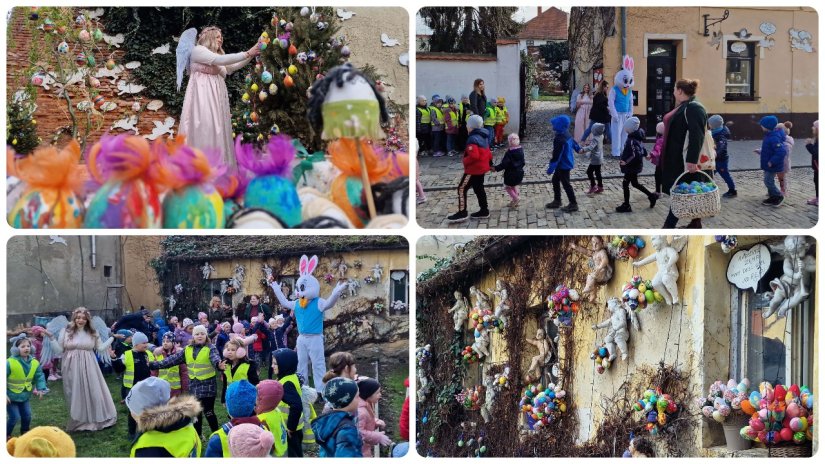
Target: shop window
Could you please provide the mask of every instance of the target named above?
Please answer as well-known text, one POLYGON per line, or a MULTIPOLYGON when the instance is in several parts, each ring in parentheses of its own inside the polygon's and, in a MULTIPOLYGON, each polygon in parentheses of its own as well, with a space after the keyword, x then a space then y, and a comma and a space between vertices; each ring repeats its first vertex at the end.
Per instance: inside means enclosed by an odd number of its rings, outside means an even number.
POLYGON ((208 279, 204 287, 203 300, 207 305, 214 296, 221 298, 222 304, 231 305, 232 301, 231 295, 228 292, 221 296, 221 282, 228 282, 228 279, 208 279))
POLYGON ((289 299, 297 299, 297 295, 295 293, 295 285, 300 276, 297 275, 291 275, 287 276, 279 276, 277 280, 281 285, 284 295, 289 299))
POLYGON ((727 50, 725 92, 725 99, 729 101, 751 101, 755 99, 754 85, 755 69, 755 42, 729 41, 727 44, 727 50))
POLYGON ((815 292, 812 288, 811 296, 797 307, 791 310, 786 318, 780 319, 773 315, 766 319, 762 317, 763 311, 769 306, 770 298, 766 294, 770 289, 769 282, 783 275, 783 256, 779 253, 773 253, 769 270, 759 282, 756 291, 752 289, 741 290, 732 285, 731 341, 731 376, 737 379, 747 377, 755 385, 762 381, 767 381, 773 384, 810 384, 813 380, 813 361, 812 350, 816 343, 814 336, 814 310, 815 292))
POLYGON ((403 314, 408 312, 409 302, 409 275, 407 271, 403 270, 394 270, 390 272, 390 308, 392 313, 397 314, 403 314), (394 304, 400 300, 401 304, 394 304))

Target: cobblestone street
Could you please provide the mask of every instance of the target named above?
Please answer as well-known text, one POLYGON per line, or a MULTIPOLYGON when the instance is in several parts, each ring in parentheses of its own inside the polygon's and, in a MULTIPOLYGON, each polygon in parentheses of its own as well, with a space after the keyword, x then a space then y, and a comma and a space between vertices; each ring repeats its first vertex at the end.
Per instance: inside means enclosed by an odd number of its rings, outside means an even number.
MULTIPOLYGON (((663 197, 652 210, 646 198, 638 191, 631 189, 632 213, 616 213, 614 208, 622 202, 621 175, 617 160, 607 155, 603 166, 604 190, 602 194, 588 196, 589 183, 585 174, 588 164, 587 156, 576 156, 576 166, 571 175, 580 211, 570 214, 544 208, 544 204, 552 200, 552 187, 546 168, 552 146, 552 132, 547 121, 554 116, 566 112, 566 104, 556 102, 532 102, 528 118, 527 134, 522 143, 526 158, 524 183, 520 186, 521 202, 518 208, 507 208, 510 198, 503 190, 501 173, 488 173, 485 182, 491 216, 481 220, 473 219, 457 224, 449 224, 445 218, 457 210, 457 195, 455 190, 463 171, 461 157, 419 157, 421 178, 428 200, 417 207, 417 219, 420 227, 431 228, 497 229, 503 228, 661 228, 668 211, 670 199, 663 197)), ((739 195, 733 199, 723 199, 721 215, 702 221, 706 228, 812 228, 818 220, 818 207, 805 204, 814 192, 810 156, 804 146, 805 138, 810 136, 807 130, 795 132, 796 142, 791 158, 793 166, 789 183, 789 195, 780 207, 763 206, 760 202, 766 198, 758 156, 751 152, 760 146, 761 140, 729 141, 730 165, 739 195)), ((653 165, 645 161, 645 170, 639 181, 649 189, 654 190, 653 165)), ((471 190, 468 195, 469 213, 478 210, 477 201, 471 190)), ((494 162, 498 162, 505 152, 501 150, 494 150, 494 162)), ((715 180, 725 192, 724 182, 717 176, 715 180)), ((568 203, 562 191, 563 204, 568 203)))

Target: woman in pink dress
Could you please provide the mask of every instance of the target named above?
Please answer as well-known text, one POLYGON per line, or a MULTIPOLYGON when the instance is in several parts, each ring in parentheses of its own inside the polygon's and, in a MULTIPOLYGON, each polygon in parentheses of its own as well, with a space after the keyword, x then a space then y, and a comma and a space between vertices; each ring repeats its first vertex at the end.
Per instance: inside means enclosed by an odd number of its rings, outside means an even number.
POLYGON ((210 26, 202 30, 198 37, 197 44, 191 52, 189 72, 190 76, 185 95, 179 129, 180 134, 186 135, 187 144, 202 150, 220 150, 224 162, 231 170, 237 167, 232 136, 231 115, 227 88, 225 82, 226 76, 243 67, 254 57, 261 53, 257 42, 249 51, 226 55, 222 48, 223 39, 220 28, 210 26))
POLYGON ((589 125, 589 116, 592 104, 591 86, 586 82, 577 98, 577 108, 574 127, 574 140, 581 140, 582 135, 589 125))
POLYGON ((99 335, 92 326, 90 313, 86 308, 80 307, 73 311, 70 324, 60 335, 59 344, 63 351, 62 362, 64 397, 69 410, 69 420, 66 428, 66 432, 83 431, 96 431, 115 425, 117 420, 117 415, 114 403, 94 352, 104 350, 114 341, 111 337, 105 341, 101 341, 99 335))

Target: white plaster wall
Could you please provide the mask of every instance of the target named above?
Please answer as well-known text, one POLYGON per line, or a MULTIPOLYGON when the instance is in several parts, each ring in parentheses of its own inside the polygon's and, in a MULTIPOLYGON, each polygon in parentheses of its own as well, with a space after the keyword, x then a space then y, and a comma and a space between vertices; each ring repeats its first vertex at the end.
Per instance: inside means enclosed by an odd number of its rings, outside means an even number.
POLYGON ((519 79, 520 57, 518 44, 499 45, 497 55, 497 61, 478 61, 416 60, 416 95, 423 95, 429 100, 435 93, 443 97, 450 95, 459 100, 462 94, 467 95, 473 90, 472 84, 477 77, 484 80, 488 99, 500 96, 505 97, 511 121, 505 128, 505 132, 518 132, 518 124, 520 116, 519 99, 519 79))

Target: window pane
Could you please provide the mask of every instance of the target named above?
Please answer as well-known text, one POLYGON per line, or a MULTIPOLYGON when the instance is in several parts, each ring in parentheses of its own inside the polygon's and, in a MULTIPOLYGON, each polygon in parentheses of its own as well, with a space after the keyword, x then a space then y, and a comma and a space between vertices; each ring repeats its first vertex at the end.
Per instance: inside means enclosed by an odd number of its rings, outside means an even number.
POLYGON ((747 349, 745 365, 747 377, 754 382, 767 381, 774 385, 778 383, 786 384, 788 380, 786 376, 786 350, 785 343, 791 343, 790 336, 786 337, 785 330, 787 319, 779 319, 774 316, 763 320, 762 313, 770 301, 762 295, 748 292, 747 331, 747 349))
POLYGON ((751 59, 727 58, 726 81, 726 93, 728 97, 750 97, 752 94, 752 84, 751 80, 753 63, 751 59))

